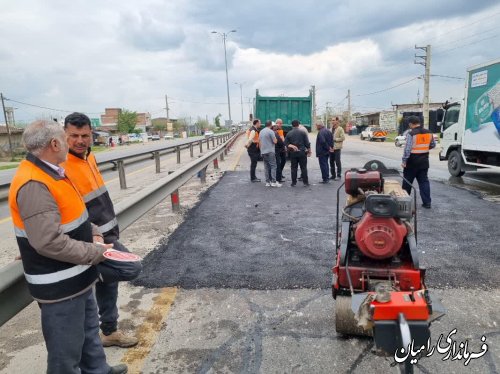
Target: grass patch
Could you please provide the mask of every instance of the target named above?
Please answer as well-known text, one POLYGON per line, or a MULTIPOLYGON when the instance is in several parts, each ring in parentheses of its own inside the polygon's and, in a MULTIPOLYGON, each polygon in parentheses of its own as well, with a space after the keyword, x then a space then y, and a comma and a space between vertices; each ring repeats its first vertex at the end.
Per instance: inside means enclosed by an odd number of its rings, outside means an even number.
POLYGON ((95 153, 96 153, 108 150, 110 148, 102 145, 95 145, 93 146, 92 147, 92 152, 95 153))
POLYGON ((387 142, 393 142, 395 141, 395 137, 399 135, 398 134, 397 132, 390 132, 387 134, 386 141, 387 142))
POLYGON ((18 164, 10 164, 8 165, 0 165, 0 170, 4 170, 13 169, 18 167, 18 164))

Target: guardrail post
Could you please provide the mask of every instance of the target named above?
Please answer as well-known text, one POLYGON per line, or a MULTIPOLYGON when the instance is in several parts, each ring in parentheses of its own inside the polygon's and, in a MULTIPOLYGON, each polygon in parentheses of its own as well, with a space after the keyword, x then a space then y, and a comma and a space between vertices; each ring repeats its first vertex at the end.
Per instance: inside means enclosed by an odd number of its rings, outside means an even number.
MULTIPOLYGON (((177 212, 180 210, 180 205, 179 192, 177 188, 176 190, 171 193, 171 199, 172 211, 177 212)), ((169 171, 168 173, 169 175, 173 173, 175 171, 169 171)))
POLYGON ((206 175, 207 167, 206 167, 202 169, 199 173, 201 183, 206 183, 206 175))
POLYGON ((228 155, 228 148, 230 147, 226 146, 224 150, 224 154, 227 155, 228 155))
POLYGON ((156 173, 160 173, 160 157, 159 152, 154 152, 154 156, 156 168, 156 173))
POLYGON ((207 150, 211 149, 210 148, 210 142, 209 144, 210 140, 208 137, 206 140, 207 146, 207 150))
POLYGON ((201 139, 199 142, 199 153, 201 154, 203 151, 203 144, 201 139))
POLYGON ((125 172, 124 168, 124 164, 123 160, 118 160, 117 162, 117 166, 119 174, 120 188, 123 189, 127 189, 125 172))
POLYGON ((220 157, 220 161, 224 161, 224 152, 221 152, 220 157))
POLYGON ((218 160, 216 157, 213 161, 214 170, 215 169, 219 169, 218 160))
POLYGON ((181 150, 179 146, 176 147, 177 159, 177 164, 180 164, 181 162, 181 153, 180 155, 181 150))
POLYGON ((220 140, 220 136, 218 136, 217 139, 217 145, 219 145, 220 140))
POLYGON ((194 156, 194 150, 193 143, 190 143, 190 157, 193 158, 194 156))
POLYGON ((212 147, 215 148, 215 139, 216 138, 212 137, 212 147))

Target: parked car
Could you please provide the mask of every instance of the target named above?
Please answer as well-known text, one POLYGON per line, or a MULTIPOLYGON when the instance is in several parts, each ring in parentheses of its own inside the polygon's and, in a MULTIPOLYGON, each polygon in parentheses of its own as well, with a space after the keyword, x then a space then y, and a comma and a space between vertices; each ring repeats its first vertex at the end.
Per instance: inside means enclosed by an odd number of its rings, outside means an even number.
MULTIPOLYGON (((406 135, 399 135, 395 137, 395 146, 398 147, 403 147, 406 143, 406 135)), ((433 134, 433 138, 436 143, 438 143, 439 139, 439 138, 438 134, 433 134)))
POLYGON ((128 142, 133 143, 135 143, 142 142, 142 138, 139 134, 131 133, 132 134, 128 134, 128 142))
POLYGON ((174 139, 174 138, 173 134, 167 134, 163 136, 165 137, 164 138, 165 140, 174 139))
POLYGON ((360 136, 361 140, 367 140, 372 141, 376 140, 385 141, 386 138, 388 133, 387 131, 381 128, 377 127, 367 127, 366 129, 361 132, 360 136))
POLYGON ((212 131, 205 131, 204 135, 205 135, 206 138, 214 136, 214 132, 212 131))
POLYGON ((152 141, 155 141, 160 140, 160 135, 156 134, 153 134, 151 138, 152 141))

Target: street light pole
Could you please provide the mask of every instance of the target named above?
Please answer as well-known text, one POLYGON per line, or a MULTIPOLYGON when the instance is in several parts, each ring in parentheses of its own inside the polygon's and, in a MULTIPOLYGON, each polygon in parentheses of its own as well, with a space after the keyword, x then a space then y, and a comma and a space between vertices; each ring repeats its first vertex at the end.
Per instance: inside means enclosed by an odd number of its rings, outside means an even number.
POLYGON ((242 87, 245 82, 241 83, 236 82, 234 83, 240 86, 240 96, 241 112, 241 119, 242 123, 244 121, 243 108, 242 90, 242 87))
POLYGON ((229 120, 232 121, 231 114, 230 99, 228 74, 227 59, 226 44, 226 40, 227 36, 231 33, 236 32, 236 30, 232 30, 226 33, 221 33, 216 31, 212 31, 213 34, 218 34, 222 36, 223 40, 225 63, 226 81, 227 91, 228 111, 229 116, 229 120))

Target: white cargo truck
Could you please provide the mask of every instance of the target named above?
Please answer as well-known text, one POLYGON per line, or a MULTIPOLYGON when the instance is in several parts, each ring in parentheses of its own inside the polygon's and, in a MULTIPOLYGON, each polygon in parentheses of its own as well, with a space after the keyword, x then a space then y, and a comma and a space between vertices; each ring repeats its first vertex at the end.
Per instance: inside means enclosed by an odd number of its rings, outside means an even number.
POLYGON ((441 126, 441 150, 439 156, 441 161, 447 160, 449 173, 454 176, 462 176, 466 171, 475 170, 479 168, 490 168, 500 171, 500 59, 491 62, 471 67, 467 71, 467 76, 464 99, 458 102, 446 104, 444 117, 441 126))

